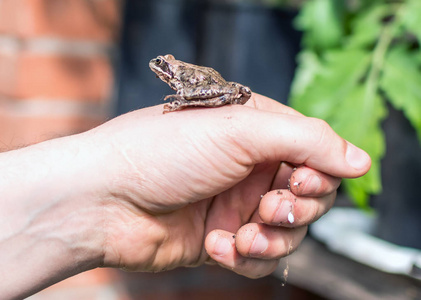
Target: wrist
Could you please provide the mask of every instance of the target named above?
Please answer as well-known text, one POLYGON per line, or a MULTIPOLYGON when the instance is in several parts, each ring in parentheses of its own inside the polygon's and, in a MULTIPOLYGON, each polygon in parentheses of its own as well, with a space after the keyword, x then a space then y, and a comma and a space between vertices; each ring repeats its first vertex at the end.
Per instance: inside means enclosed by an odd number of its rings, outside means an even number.
POLYGON ((3 266, 0 271, 1 278, 7 278, 1 284, 3 290, 12 297, 23 297, 61 280, 86 270, 101 266, 103 257, 103 218, 101 202, 95 188, 95 180, 88 181, 90 174, 89 156, 80 144, 84 137, 64 138, 1 154, 0 159, 0 166, 3 171, 0 186, 4 198, 0 221, 0 252, 3 266), (16 282, 23 283, 20 285, 13 284, 16 282))

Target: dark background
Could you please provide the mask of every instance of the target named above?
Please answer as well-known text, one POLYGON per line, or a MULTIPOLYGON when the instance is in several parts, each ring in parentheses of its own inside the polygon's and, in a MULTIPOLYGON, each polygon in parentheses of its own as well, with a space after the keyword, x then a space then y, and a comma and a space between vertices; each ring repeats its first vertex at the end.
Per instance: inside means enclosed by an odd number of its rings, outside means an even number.
POLYGON ((148 67, 149 60, 159 55, 173 54, 177 59, 196 64, 215 68, 226 80, 238 82, 250 87, 254 91, 283 102, 287 99, 296 64, 295 57, 299 49, 300 34, 291 27, 294 12, 254 5, 240 4, 220 4, 209 1, 154 0, 150 1, 127 1, 124 13, 124 21, 120 53, 117 63, 118 77, 118 99, 117 114, 144 107, 162 103, 164 96, 173 93, 168 86, 155 77, 148 67))

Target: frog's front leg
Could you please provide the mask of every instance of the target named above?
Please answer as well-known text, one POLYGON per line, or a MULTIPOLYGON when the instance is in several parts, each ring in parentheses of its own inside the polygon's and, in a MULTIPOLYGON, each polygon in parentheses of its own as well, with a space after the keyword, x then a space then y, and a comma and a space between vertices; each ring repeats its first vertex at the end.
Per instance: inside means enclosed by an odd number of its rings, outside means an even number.
POLYGON ((164 98, 164 101, 169 101, 169 103, 165 104, 164 103, 164 108, 163 112, 164 114, 168 112, 180 110, 188 101, 183 97, 177 94, 173 95, 169 95, 164 98))

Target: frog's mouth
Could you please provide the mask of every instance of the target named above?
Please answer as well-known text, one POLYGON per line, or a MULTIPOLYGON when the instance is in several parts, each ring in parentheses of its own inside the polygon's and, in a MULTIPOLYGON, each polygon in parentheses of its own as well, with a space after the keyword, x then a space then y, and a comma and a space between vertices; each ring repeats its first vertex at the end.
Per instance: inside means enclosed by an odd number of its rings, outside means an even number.
POLYGON ((170 79, 172 78, 172 73, 162 72, 162 71, 158 73, 156 73, 156 77, 161 79, 162 81, 166 82, 170 79))

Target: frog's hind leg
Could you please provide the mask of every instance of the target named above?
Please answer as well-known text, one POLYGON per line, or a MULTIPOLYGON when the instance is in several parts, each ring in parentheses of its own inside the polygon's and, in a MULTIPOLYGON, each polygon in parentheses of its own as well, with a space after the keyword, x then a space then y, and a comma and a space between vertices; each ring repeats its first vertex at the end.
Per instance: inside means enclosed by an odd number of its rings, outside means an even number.
POLYGON ((238 97, 232 100, 231 104, 240 104, 242 105, 246 103, 250 98, 252 94, 250 88, 234 82, 230 83, 237 88, 238 88, 238 97))
MULTIPOLYGON (((191 100, 187 100, 180 96, 174 95, 170 103, 164 105, 164 113, 174 111, 180 110, 189 107, 215 107, 222 106, 227 104, 231 104, 228 95, 223 95, 216 97, 207 99, 191 100)), ((169 95, 168 98, 169 100, 169 95)))

